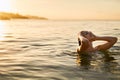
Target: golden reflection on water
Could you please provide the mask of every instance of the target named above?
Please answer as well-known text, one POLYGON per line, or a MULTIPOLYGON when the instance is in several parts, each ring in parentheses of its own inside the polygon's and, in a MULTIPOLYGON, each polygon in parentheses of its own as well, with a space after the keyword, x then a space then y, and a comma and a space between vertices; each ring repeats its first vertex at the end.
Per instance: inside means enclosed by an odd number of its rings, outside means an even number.
POLYGON ((4 37, 5 33, 4 35, 6 29, 5 28, 6 23, 2 21, 0 21, 0 41, 5 39, 4 37))

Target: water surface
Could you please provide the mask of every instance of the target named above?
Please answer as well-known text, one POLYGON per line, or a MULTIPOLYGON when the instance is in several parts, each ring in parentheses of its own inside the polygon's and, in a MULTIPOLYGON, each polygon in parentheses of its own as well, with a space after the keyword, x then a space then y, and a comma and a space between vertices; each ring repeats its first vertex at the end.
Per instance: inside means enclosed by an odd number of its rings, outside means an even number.
MULTIPOLYGON (((12 20, 10 21, 0 21, 0 80, 119 80, 120 78, 120 26, 120 21, 50 21, 30 20, 12 20), (118 41, 109 51, 110 57, 114 57, 115 60, 109 61, 105 61, 102 59, 97 59, 90 62, 88 68, 88 64, 81 66, 81 64, 77 64, 76 62, 77 58, 76 49, 78 47, 77 38, 77 33, 81 30, 88 30, 93 31, 96 35, 113 36, 118 37, 118 41)), ((95 42, 94 45, 95 46, 103 42, 95 42)))

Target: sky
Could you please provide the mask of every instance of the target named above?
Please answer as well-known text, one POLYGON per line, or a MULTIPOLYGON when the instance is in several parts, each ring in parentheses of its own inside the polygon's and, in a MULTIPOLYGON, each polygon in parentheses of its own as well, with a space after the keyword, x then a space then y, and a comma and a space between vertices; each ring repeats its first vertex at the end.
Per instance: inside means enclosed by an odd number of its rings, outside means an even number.
POLYGON ((46 17, 50 19, 57 19, 70 20, 93 19, 99 19, 116 20, 120 20, 120 0, 0 0, 0 11, 11 12, 13 12, 28 15, 34 15, 39 16, 46 17))

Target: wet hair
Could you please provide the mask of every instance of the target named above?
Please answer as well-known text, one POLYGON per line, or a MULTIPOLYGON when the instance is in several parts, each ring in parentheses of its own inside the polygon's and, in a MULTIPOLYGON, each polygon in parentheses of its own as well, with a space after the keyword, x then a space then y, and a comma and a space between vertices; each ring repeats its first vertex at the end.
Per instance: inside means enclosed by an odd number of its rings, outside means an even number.
POLYGON ((81 41, 79 39, 78 41, 79 47, 81 45, 81 41))

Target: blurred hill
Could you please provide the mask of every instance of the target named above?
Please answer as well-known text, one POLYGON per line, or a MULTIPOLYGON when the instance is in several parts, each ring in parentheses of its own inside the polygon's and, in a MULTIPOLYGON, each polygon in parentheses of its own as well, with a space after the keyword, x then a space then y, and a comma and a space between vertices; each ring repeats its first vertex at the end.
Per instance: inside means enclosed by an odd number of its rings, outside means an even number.
POLYGON ((47 18, 43 17, 36 16, 28 15, 23 15, 16 13, 3 12, 0 12, 0 20, 5 20, 18 19, 36 19, 45 20, 49 20, 47 18))

